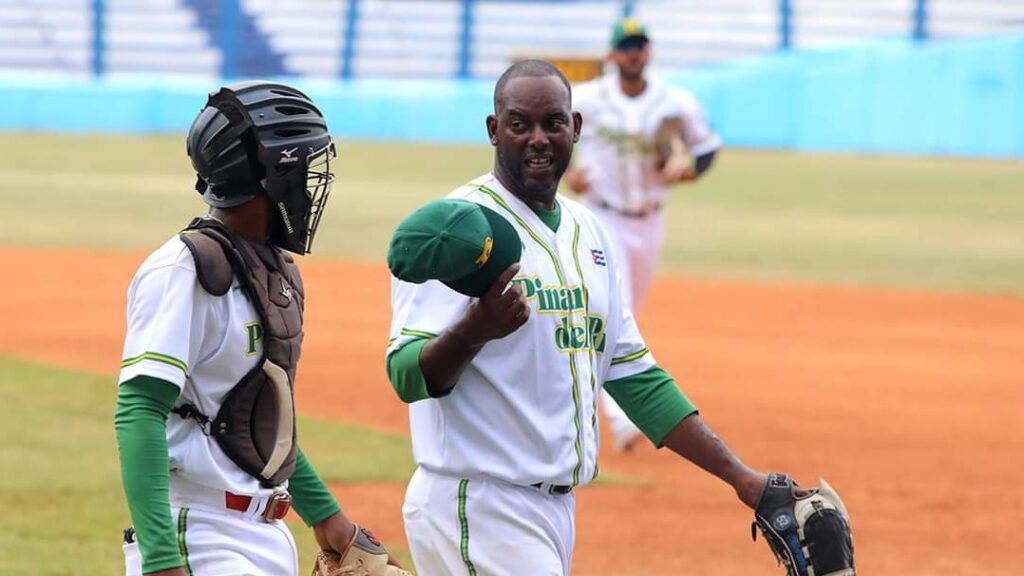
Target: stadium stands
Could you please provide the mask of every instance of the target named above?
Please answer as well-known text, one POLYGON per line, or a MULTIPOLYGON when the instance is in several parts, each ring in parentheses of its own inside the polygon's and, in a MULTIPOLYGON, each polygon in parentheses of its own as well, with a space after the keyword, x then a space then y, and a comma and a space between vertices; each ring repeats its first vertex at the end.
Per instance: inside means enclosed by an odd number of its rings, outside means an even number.
POLYGON ((54 0, 46 2, 35 0, 0 0, 0 69, 27 71, 54 71, 85 74, 91 71, 92 45, 92 13, 90 0, 54 0))
MULTIPOLYGON (((220 68, 220 51, 210 43, 210 35, 197 25, 197 14, 180 0, 107 0, 103 21, 104 71, 111 73, 136 72, 216 76, 220 68)), ((46 71, 70 74, 87 74, 92 72, 94 29, 92 0, 0 0, 0 69, 27 71, 46 71)))
MULTIPOLYGON (((212 76, 225 73, 240 76, 292 75, 318 77, 494 77, 514 56, 599 56, 605 51, 609 24, 632 7, 636 16, 650 23, 657 50, 656 65, 665 72, 770 52, 785 44, 797 48, 836 46, 879 38, 904 37, 914 34, 916 0, 647 0, 307 0, 0 0, 0 70, 37 70, 83 75, 93 72, 94 4, 106 5, 102 20, 102 71, 110 73, 145 72, 212 76), (785 18, 780 8, 788 3, 791 17, 785 18)), ((941 38, 1024 29, 1024 3, 1019 0, 927 0, 924 34, 941 38)))

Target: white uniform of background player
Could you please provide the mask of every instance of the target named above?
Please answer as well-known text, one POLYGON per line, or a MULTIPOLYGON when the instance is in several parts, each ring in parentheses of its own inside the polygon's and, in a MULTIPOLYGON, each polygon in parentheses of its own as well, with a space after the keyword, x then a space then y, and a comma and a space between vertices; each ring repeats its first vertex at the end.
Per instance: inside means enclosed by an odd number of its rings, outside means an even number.
MULTIPOLYGON (((701 106, 689 92, 643 76, 643 68, 650 54, 646 31, 639 23, 628 19, 617 24, 613 32, 613 52, 609 57, 620 71, 574 87, 574 109, 583 115, 584 123, 580 141, 575 151, 576 169, 567 174, 566 182, 583 195, 582 202, 594 211, 607 228, 620 255, 620 268, 625 279, 624 300, 635 312, 639 310, 653 280, 663 247, 665 226, 662 208, 669 198, 671 185, 676 182, 696 179, 707 167, 722 142, 711 129, 701 106), (653 144, 658 127, 667 118, 682 119, 684 143, 694 163, 679 175, 667 175, 658 165, 653 144)), ((619 449, 626 449, 640 433, 610 397, 605 396, 605 410, 619 449)))

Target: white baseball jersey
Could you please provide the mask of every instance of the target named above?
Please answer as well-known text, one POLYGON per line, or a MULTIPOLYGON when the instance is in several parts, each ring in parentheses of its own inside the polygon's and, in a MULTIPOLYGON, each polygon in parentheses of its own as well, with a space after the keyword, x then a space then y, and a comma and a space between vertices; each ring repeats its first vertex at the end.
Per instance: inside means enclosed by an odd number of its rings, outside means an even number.
MULTIPOLYGON (((211 419, 215 416, 228 392, 256 365, 262 354, 262 333, 258 315, 236 278, 229 292, 219 297, 208 294, 198 282, 193 256, 176 235, 149 256, 138 270, 129 288, 127 313, 128 325, 119 382, 123 383, 141 374, 170 382, 182 389, 178 403, 190 402, 211 419)), ((173 493, 176 477, 204 486, 246 495, 266 495, 272 492, 232 462, 196 422, 171 414, 167 422, 167 436, 173 493)))
POLYGON ((689 92, 650 79, 646 88, 638 97, 629 97, 622 92, 618 76, 611 74, 575 87, 573 91, 574 108, 584 116, 581 138, 574 152, 578 167, 585 169, 590 186, 588 194, 618 210, 640 211, 665 202, 669 189, 657 169, 653 147, 654 137, 661 122, 668 117, 682 117, 685 126, 684 139, 692 156, 697 157, 717 149, 721 144, 719 137, 713 132, 699 103, 689 92))
MULTIPOLYGON (((486 344, 466 369, 449 395, 410 404, 413 456, 420 467, 430 472, 465 478, 486 475, 521 486, 542 482, 563 485, 582 485, 595 478, 598 447, 596 400, 604 381, 630 376, 651 368, 655 363, 638 331, 631 313, 621 302, 621 282, 606 232, 591 212, 576 202, 560 197, 561 223, 555 233, 526 205, 504 188, 493 175, 485 175, 447 196, 476 202, 498 212, 514 226, 523 244, 520 273, 513 281, 519 284, 532 307, 528 322, 509 336, 486 344)), ((392 279, 391 353, 415 339, 438 335, 463 315, 471 300, 436 281, 416 285, 392 279)))

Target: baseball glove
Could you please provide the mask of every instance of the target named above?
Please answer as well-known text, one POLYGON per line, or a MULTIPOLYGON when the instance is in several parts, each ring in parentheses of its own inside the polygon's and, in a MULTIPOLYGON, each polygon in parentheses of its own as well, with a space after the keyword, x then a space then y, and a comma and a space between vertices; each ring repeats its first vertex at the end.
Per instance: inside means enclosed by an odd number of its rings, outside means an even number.
POLYGON ((837 493, 822 479, 818 488, 803 496, 797 497, 797 485, 785 474, 771 473, 755 509, 755 520, 751 528, 752 537, 755 541, 758 527, 778 561, 786 567, 788 576, 855 576, 853 545, 848 513, 837 493))
POLYGON ((684 139, 684 128, 683 119, 676 117, 669 117, 662 120, 654 136, 653 148, 657 167, 667 181, 672 182, 678 181, 691 166, 692 159, 686 147, 684 139))
POLYGON ((367 529, 356 526, 355 535, 343 554, 324 551, 320 551, 313 566, 312 576, 413 576, 411 573, 393 565, 388 564, 388 553, 379 540, 367 529))

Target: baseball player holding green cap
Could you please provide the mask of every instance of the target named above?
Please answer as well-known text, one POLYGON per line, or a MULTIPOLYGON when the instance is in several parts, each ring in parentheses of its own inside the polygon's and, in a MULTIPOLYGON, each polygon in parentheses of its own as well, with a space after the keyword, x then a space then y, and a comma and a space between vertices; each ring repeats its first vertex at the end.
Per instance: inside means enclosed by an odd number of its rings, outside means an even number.
POLYGON ((563 75, 546 61, 528 60, 514 64, 498 80, 487 128, 496 155, 492 171, 456 189, 444 200, 428 204, 405 219, 396 230, 387 255, 392 274, 392 321, 387 356, 388 375, 399 397, 409 404, 413 455, 418 467, 408 486, 403 511, 407 538, 419 575, 564 575, 570 572, 574 541, 575 490, 598 476, 598 393, 606 388, 655 446, 666 446, 729 483, 743 502, 752 507, 764 486, 765 475, 744 465, 703 423, 696 410, 654 358, 640 334, 624 298, 620 269, 607 232, 590 210, 555 193, 584 120, 571 109, 571 88, 563 75))
MULTIPOLYGON (((664 241, 665 227, 662 207, 669 198, 671 185, 697 179, 710 168, 721 140, 710 128, 701 106, 689 92, 644 75, 651 51, 647 27, 632 17, 617 22, 612 30, 608 59, 618 72, 577 86, 575 90, 574 108, 582 114, 585 121, 576 155, 576 167, 567 173, 566 182, 572 190, 583 195, 583 203, 595 213, 608 230, 620 255, 619 262, 625 282, 623 299, 636 312, 642 304, 654 277, 664 241)), ((612 400, 606 397, 604 406, 619 450, 627 450, 641 434, 612 400)))

